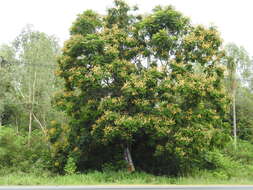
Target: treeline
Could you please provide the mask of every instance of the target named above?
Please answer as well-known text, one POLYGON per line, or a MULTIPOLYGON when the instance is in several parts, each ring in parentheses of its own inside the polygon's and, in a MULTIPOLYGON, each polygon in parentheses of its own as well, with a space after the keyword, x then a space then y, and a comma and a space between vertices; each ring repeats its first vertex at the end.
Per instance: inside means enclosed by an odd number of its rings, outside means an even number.
POLYGON ((222 41, 216 28, 192 25, 190 20, 172 7, 157 7, 148 15, 135 14, 136 8, 132 8, 120 0, 115 0, 115 6, 107 10, 107 14, 103 16, 88 10, 79 15, 70 30, 71 37, 65 43, 61 51, 55 38, 27 27, 23 31, 11 44, 0 46, 0 126, 0 165, 2 173, 20 170, 25 172, 46 170, 54 172, 70 174, 92 170, 116 170, 143 171, 159 175, 182 175, 198 169, 216 170, 226 167, 227 161, 247 159, 250 163, 253 158, 249 155, 253 134, 252 106, 253 102, 252 85, 252 61, 245 49, 234 44, 222 45, 222 41), (241 143, 244 147, 244 158, 238 152, 233 159, 234 151, 241 151, 241 143))
POLYGON ((19 34, 13 42, 9 44, 0 46, 0 116, 1 133, 0 144, 1 144, 0 153, 1 167, 3 171, 16 168, 22 170, 28 171, 38 163, 42 161, 44 156, 50 157, 48 137, 48 128, 51 120, 64 120, 63 114, 53 109, 52 104, 52 99, 56 91, 62 87, 61 80, 56 77, 54 73, 57 67, 57 58, 60 54, 60 48, 56 38, 41 32, 33 30, 32 26, 26 26, 23 31, 19 34))

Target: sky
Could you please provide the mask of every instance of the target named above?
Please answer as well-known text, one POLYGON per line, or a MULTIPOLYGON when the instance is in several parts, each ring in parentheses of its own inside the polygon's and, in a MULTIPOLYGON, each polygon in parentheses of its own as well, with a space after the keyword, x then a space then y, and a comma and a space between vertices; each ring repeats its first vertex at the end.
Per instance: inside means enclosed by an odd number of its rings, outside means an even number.
MULTIPOLYGON (((99 13, 104 14, 107 8, 111 7, 113 3, 113 0, 21 0, 2 0, 0 3, 0 44, 11 42, 21 31, 24 26, 31 23, 35 29, 50 35, 55 35, 59 40, 61 44, 67 39, 69 38, 69 29, 72 23, 76 18, 77 14, 81 13, 87 9, 93 9, 99 13)), ((253 4, 253 0, 125 0, 131 5, 138 5, 141 12, 146 13, 150 12, 156 5, 172 5, 186 16, 190 17, 193 24, 202 24, 207 26, 216 25, 225 43, 233 42, 240 46, 244 46, 251 56, 253 56, 253 4)))

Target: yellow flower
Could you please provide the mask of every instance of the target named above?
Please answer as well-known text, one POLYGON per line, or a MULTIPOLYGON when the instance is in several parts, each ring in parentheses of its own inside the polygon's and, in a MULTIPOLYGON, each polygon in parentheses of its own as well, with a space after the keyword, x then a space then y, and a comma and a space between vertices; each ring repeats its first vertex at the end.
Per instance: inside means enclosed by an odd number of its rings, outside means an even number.
POLYGON ((51 123, 51 125, 55 125, 57 122, 54 120, 52 120, 51 123))
POLYGON ((49 131, 49 132, 52 136, 56 131, 56 129, 55 128, 51 128, 49 131))

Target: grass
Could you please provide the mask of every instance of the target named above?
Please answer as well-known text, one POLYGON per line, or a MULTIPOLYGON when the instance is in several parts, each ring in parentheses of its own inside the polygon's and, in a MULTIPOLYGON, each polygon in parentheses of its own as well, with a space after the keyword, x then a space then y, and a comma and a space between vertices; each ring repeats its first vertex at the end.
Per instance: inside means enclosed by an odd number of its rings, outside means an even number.
POLYGON ((35 174, 21 174, 23 173, 15 174, 10 174, 0 177, 0 185, 124 185, 128 184, 135 185, 143 185, 141 184, 150 185, 187 185, 218 184, 253 184, 253 176, 245 177, 235 177, 225 178, 220 174, 216 174, 216 177, 213 173, 207 172, 199 172, 199 174, 194 176, 174 178, 162 176, 155 176, 148 174, 135 172, 137 173, 119 172, 99 172, 96 171, 85 174, 79 174, 64 176, 55 176, 43 175, 39 176, 35 174))

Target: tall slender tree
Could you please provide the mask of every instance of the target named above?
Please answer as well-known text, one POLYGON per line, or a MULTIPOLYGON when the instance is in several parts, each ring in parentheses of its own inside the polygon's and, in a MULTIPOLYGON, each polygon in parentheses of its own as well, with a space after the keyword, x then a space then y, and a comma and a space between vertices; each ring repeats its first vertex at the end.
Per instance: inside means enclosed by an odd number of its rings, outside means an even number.
POLYGON ((25 107, 23 108, 27 110, 29 119, 28 126, 28 140, 31 136, 33 122, 37 124, 45 134, 46 132, 46 127, 51 113, 51 100, 52 94, 57 90, 56 79, 54 73, 56 66, 56 57, 59 53, 59 47, 55 38, 47 35, 41 32, 35 31, 28 25, 16 39, 13 44, 16 50, 19 62, 17 67, 19 70, 19 74, 17 77, 17 81, 19 85, 17 89, 19 93, 20 99, 20 103, 25 107))
POLYGON ((226 55, 223 60, 227 68, 227 84, 230 94, 232 98, 232 109, 233 127, 234 145, 236 149, 237 143, 237 128, 236 107, 236 95, 238 87, 238 85, 243 84, 241 85, 247 86, 249 85, 249 81, 245 80, 243 80, 249 76, 251 64, 252 63, 250 58, 248 54, 244 48, 243 47, 239 47, 235 44, 231 43, 226 45, 225 49, 226 53, 226 55))

